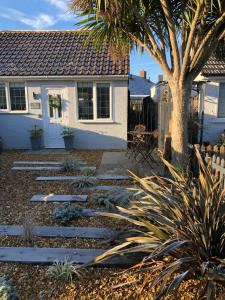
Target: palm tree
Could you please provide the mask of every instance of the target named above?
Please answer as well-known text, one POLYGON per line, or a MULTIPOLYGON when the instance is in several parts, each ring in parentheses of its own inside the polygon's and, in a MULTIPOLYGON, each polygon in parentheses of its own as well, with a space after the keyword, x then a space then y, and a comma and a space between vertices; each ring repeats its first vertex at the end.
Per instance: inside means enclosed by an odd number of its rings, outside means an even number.
POLYGON ((161 67, 167 79, 171 90, 173 102, 172 129, 172 139, 173 159, 184 162, 185 153, 187 153, 187 142, 188 104, 191 93, 192 82, 200 72, 206 62, 219 43, 225 37, 225 0, 131 0, 72 0, 71 4, 71 8, 78 16, 82 17, 82 21, 77 24, 83 29, 88 29, 91 38, 93 38, 94 44, 98 47, 106 42, 114 54, 121 56, 126 55, 135 45, 143 50, 144 48, 149 54, 161 67))

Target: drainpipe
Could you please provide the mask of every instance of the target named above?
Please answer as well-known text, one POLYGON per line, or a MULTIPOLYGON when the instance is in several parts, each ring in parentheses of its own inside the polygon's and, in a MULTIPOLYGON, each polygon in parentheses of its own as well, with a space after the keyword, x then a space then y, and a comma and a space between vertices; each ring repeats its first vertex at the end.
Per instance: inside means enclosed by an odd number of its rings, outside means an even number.
POLYGON ((198 83, 198 88, 199 96, 198 107, 199 107, 198 111, 198 115, 200 122, 200 126, 199 139, 199 143, 201 146, 203 142, 203 138, 204 116, 204 104, 205 94, 206 82, 201 81, 201 82, 198 83))

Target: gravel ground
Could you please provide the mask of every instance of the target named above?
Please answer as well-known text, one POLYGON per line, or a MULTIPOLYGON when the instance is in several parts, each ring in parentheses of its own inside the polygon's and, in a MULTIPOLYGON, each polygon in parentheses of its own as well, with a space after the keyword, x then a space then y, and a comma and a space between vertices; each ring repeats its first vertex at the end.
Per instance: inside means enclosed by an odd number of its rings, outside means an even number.
MULTIPOLYGON (((135 300, 149 300, 153 299, 154 291, 149 291, 149 284, 142 288, 146 278, 151 278, 151 274, 146 273, 142 274, 134 274, 129 271, 125 271, 120 269, 104 268, 90 268, 86 270, 81 278, 75 278, 71 285, 60 280, 53 279, 46 275, 47 266, 40 266, 0 263, 0 276, 7 275, 12 279, 19 292, 22 300, 104 300, 108 299, 113 300, 122 300, 126 299, 135 300)), ((28 218, 33 225, 56 225, 55 221, 51 218, 52 209, 60 204, 50 203, 30 203, 30 198, 35 194, 65 194, 76 193, 70 189, 70 182, 39 182, 35 181, 36 177, 42 174, 46 176, 54 174, 54 172, 38 171, 11 171, 13 161, 25 160, 32 161, 56 161, 65 159, 60 155, 48 156, 28 155, 24 152, 20 151, 8 151, 0 155, 0 216, 1 224, 10 224, 8 225, 24 224, 24 220, 28 218)), ((30 244, 22 237, 0 237, 0 246, 12 246, 59 247, 102 248, 106 248, 108 245, 100 244, 101 240, 75 238, 71 239, 59 238, 49 238, 33 237, 30 244)), ((77 221, 72 222, 70 226, 85 226, 121 228, 129 225, 124 222, 120 222, 106 218, 81 218, 77 221)), ((71 156, 87 161, 88 165, 99 167, 102 155, 102 151, 72 151, 71 156)), ((196 295, 195 291, 183 292, 183 287, 181 287, 179 292, 165 299, 191 300, 196 299, 196 295)), ((88 203, 78 204, 89 207, 96 207, 92 202, 90 197, 88 203)), ((117 184, 111 180, 106 182, 101 182, 102 185, 117 184)), ((127 185, 131 183, 126 181, 120 181, 119 185, 127 185)), ((91 192, 86 193, 84 190, 83 194, 87 194, 91 197, 91 192)), ((68 175, 75 175, 75 173, 68 173, 68 175)), ((61 173, 56 172, 57 176, 61 173)), ((184 287, 188 286, 187 282, 184 287)))

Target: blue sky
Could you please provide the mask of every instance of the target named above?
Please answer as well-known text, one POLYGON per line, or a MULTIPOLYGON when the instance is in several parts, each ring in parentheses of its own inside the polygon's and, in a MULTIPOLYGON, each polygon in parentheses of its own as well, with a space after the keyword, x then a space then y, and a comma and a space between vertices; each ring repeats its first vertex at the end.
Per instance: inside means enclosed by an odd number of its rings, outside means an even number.
MULTIPOLYGON (((41 29, 75 29, 74 25, 76 21, 76 17, 68 12, 67 4, 67 0, 0 0, 0 30, 12 30, 41 29)), ((138 74, 141 69, 145 69, 147 72, 147 76, 153 81, 157 81, 158 74, 162 73, 161 69, 147 53, 139 54, 134 50, 131 54, 131 73, 138 74)))

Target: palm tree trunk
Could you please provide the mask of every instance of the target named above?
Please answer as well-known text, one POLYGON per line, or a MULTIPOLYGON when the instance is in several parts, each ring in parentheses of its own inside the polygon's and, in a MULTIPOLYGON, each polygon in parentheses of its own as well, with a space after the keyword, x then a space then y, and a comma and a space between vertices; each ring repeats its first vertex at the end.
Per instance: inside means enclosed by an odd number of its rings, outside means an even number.
POLYGON ((192 81, 188 81, 181 85, 176 83, 170 84, 171 91, 172 95, 173 106, 171 127, 172 147, 172 163, 181 166, 179 167, 183 167, 186 165, 188 157, 188 128, 189 108, 189 104, 191 93, 192 81))

